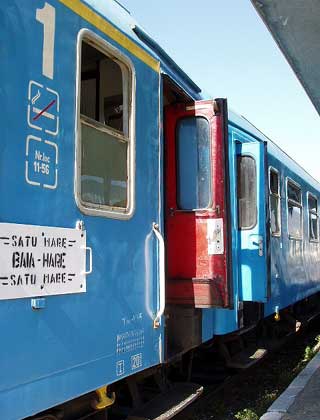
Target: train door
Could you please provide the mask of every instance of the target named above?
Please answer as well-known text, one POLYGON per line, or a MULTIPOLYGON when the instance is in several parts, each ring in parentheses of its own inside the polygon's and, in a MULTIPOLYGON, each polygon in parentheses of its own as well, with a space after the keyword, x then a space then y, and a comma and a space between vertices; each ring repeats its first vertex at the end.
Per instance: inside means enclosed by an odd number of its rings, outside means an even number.
POLYGON ((226 113, 226 100, 215 100, 173 105, 166 108, 166 218, 167 262, 167 303, 187 305, 194 308, 226 307, 230 305, 231 294, 229 285, 228 264, 229 230, 227 196, 227 182, 226 113))
POLYGON ((267 263, 268 257, 267 240, 267 220, 266 179, 265 161, 266 155, 266 143, 262 142, 237 143, 237 186, 239 251, 240 301, 255 302, 266 302, 268 295, 268 276, 267 263))

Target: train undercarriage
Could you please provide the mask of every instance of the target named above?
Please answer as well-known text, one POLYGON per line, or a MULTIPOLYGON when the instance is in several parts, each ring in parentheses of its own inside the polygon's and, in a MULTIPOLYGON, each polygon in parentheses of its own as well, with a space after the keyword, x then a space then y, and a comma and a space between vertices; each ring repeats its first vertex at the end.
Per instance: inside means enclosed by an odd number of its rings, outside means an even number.
MULTIPOLYGON (((291 336, 300 332, 307 326, 309 322, 320 314, 320 294, 318 293, 308 298, 302 300, 272 316, 262 319, 258 323, 246 326, 233 333, 215 337, 211 340, 199 346, 194 342, 188 341, 189 347, 171 356, 164 365, 155 367, 136 374, 111 385, 85 395, 27 419, 30 420, 167 420, 172 418, 201 396, 205 385, 216 383, 218 387, 230 374, 247 369, 260 361, 270 353, 283 345, 291 336)), ((184 346, 186 342, 184 337, 184 346)))

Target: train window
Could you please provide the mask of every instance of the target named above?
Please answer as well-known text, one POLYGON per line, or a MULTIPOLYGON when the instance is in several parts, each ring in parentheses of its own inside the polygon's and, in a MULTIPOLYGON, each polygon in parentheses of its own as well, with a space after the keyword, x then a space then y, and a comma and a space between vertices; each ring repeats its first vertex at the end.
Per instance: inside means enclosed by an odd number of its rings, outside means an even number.
POLYGON ((83 39, 81 46, 81 70, 80 95, 80 148, 81 152, 79 188, 80 205, 94 212, 102 212, 105 216, 107 212, 118 213, 122 218, 129 215, 131 206, 130 176, 130 159, 129 96, 132 76, 129 65, 123 62, 121 58, 116 56, 114 51, 109 56, 107 51, 97 43, 97 45, 90 39, 83 39))
POLYGON ((189 118, 180 119, 178 124, 176 144, 177 148, 177 204, 180 209, 188 210, 206 208, 210 206, 211 202, 211 180, 210 147, 210 129, 208 120, 202 117, 189 118))
POLYGON ((281 204, 280 197, 280 186, 279 175, 278 171, 273 168, 269 168, 269 181, 270 203, 270 222, 271 234, 275 236, 280 236, 280 219, 281 221, 280 212, 280 208, 281 204))
POLYGON ((309 240, 312 241, 318 241, 318 199, 309 193, 308 194, 308 203, 309 223, 309 240))
POLYGON ((241 155, 243 156, 238 156, 237 166, 238 164, 238 172, 237 176, 238 182, 237 186, 238 202, 238 223, 239 229, 251 229, 257 224, 257 191, 256 184, 257 186, 256 163, 253 157, 241 155))
POLYGON ((301 188, 297 184, 292 181, 288 179, 287 184, 287 195, 288 217, 288 229, 289 237, 293 239, 302 239, 302 203, 301 188))

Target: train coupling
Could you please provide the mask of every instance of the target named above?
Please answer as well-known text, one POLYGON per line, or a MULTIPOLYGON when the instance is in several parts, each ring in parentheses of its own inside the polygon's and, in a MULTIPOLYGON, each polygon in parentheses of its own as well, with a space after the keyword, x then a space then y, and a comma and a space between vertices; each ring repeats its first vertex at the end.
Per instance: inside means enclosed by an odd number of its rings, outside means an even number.
POLYGON ((116 397, 114 392, 112 392, 111 396, 108 396, 107 386, 103 386, 103 387, 97 389, 95 392, 98 398, 98 401, 95 401, 93 405, 96 410, 102 410, 114 404, 116 397))

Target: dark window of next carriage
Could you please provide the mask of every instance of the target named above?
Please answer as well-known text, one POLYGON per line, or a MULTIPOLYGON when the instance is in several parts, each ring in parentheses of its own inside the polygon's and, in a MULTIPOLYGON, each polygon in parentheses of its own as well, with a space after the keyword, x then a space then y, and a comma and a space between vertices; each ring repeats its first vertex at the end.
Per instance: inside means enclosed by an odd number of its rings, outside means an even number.
POLYGON ((309 193, 308 196, 308 205, 309 225, 309 240, 312 241, 318 241, 318 199, 309 193))
POLYGON ((249 156, 238 156, 237 163, 238 170, 237 171, 237 178, 238 180, 237 184, 238 206, 238 223, 239 229, 251 229, 257 224, 257 178, 256 163, 253 157, 249 156))
POLYGON ((287 186, 287 197, 288 219, 288 234, 291 239, 302 239, 302 205, 301 188, 292 181, 288 179, 287 186))
POLYGON ((275 236, 280 236, 280 222, 281 218, 280 213, 280 208, 281 204, 280 197, 280 187, 279 172, 274 169, 270 167, 269 176, 269 182, 270 204, 270 222, 271 234, 275 236))
POLYGON ((180 120, 177 127, 176 147, 177 159, 177 204, 179 208, 185 210, 200 209, 209 207, 211 203, 211 175, 210 152, 210 129, 208 120, 202 117, 188 117, 180 120))
POLYGON ((113 57, 109 57, 103 50, 87 41, 82 41, 81 56, 81 83, 80 106, 81 138, 81 178, 80 191, 81 203, 86 207, 94 209, 128 213, 129 190, 128 179, 130 138, 129 133, 129 108, 130 70, 125 64, 113 57))

